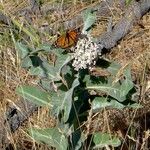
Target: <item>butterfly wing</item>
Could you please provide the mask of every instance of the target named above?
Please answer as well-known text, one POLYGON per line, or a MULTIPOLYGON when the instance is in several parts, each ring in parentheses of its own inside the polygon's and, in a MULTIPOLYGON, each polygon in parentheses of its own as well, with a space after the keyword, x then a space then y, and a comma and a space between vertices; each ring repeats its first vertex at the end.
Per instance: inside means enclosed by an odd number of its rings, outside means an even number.
POLYGON ((57 47, 65 48, 64 49, 72 46, 77 42, 78 32, 76 30, 73 30, 66 32, 66 34, 59 37, 58 38, 55 43, 57 47))
POLYGON ((72 30, 74 31, 70 31, 68 34, 68 39, 70 47, 71 46, 75 44, 76 44, 78 36, 78 34, 76 30, 72 30))
POLYGON ((58 38, 55 43, 57 47, 65 48, 66 46, 66 35, 63 35, 59 37, 58 38))

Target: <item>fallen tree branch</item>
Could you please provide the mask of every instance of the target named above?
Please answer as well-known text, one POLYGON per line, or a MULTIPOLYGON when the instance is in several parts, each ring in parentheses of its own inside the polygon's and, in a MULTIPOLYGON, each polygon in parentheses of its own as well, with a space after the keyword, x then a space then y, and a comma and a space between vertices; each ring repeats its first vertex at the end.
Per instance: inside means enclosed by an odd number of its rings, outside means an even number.
MULTIPOLYGON (((92 9, 96 11, 96 15, 99 16, 110 16, 111 12, 111 8, 112 9, 114 5, 114 1, 112 0, 107 0, 103 1, 99 4, 94 7, 94 8, 92 9)), ((75 28, 81 24, 83 23, 83 17, 81 13, 83 12, 80 12, 79 15, 76 16, 69 20, 64 22, 63 25, 65 29, 71 28, 75 28)), ((125 0, 120 0, 119 3, 119 7, 124 8, 125 6, 125 0)))
POLYGON ((134 24, 138 22, 141 17, 147 12, 149 11, 150 7, 150 1, 148 0, 140 0, 142 1, 138 2, 133 1, 132 3, 125 12, 125 14, 123 18, 115 25, 111 31, 107 32, 104 33, 97 38, 97 43, 100 45, 99 50, 102 51, 102 49, 110 49, 114 47, 117 43, 120 40, 131 30, 134 24))
POLYGON ((0 132, 0 150, 6 150, 6 147, 8 147, 10 142, 10 138, 12 135, 12 133, 16 131, 23 122, 29 118, 38 108, 36 105, 30 102, 23 99, 21 99, 18 103, 12 106, 8 107, 5 114, 0 116, 0 127, 1 125, 0 132))
POLYGON ((6 113, 7 123, 8 121, 11 132, 15 132, 18 128, 23 122, 24 120, 28 119, 28 118, 33 112, 37 110, 38 107, 36 107, 38 106, 28 101, 21 99, 23 100, 20 100, 17 104, 17 106, 9 107, 6 113))
MULTIPOLYGON (((30 6, 27 7, 22 10, 20 10, 16 13, 14 15, 24 16, 28 22, 32 24, 31 15, 32 14, 39 15, 39 13, 41 13, 40 15, 42 16, 46 14, 46 16, 49 12, 53 13, 54 12, 60 16, 63 16, 69 13, 64 6, 61 6, 61 4, 56 4, 46 5, 40 6, 38 2, 35 0, 30 0, 30 6)), ((55 34, 58 30, 60 26, 64 26, 65 29, 70 29, 75 28, 81 24, 83 23, 82 11, 86 9, 87 8, 83 9, 79 12, 78 11, 78 15, 74 16, 74 17, 68 20, 63 22, 63 21, 64 20, 60 19, 62 22, 60 23, 50 25, 49 29, 50 28, 52 29, 52 33, 55 34)), ((112 7, 113 9, 114 4, 114 0, 104 0, 96 5, 96 7, 94 4, 94 9, 92 4, 89 8, 93 8, 95 11, 96 9, 97 16, 110 16, 111 12, 112 7)), ((1 12, 0 13, 0 21, 4 22, 6 24, 9 24, 10 23, 10 19, 8 23, 8 17, 1 12)), ((119 7, 124 8, 125 6, 125 0, 119 0, 119 7)))

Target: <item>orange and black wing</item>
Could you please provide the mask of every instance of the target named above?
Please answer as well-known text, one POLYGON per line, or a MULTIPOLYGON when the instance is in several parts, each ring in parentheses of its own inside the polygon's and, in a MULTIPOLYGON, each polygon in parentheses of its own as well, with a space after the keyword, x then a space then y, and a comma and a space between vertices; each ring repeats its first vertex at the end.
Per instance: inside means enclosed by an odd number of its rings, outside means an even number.
POLYGON ((72 30, 67 32, 66 33, 66 34, 59 37, 58 38, 55 43, 57 47, 60 47, 66 49, 64 48, 68 48, 76 44, 78 35, 78 32, 76 30, 72 30))

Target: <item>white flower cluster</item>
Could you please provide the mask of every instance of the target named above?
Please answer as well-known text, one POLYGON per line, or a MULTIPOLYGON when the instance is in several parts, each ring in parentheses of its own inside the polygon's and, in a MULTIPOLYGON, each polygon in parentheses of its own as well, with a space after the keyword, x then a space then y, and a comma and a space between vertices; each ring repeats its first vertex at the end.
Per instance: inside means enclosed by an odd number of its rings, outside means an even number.
POLYGON ((93 42, 91 37, 85 37, 83 38, 78 40, 78 42, 74 50, 73 57, 73 62, 72 66, 74 66, 74 69, 78 71, 80 69, 84 69, 88 68, 89 69, 96 64, 96 60, 98 57, 98 46, 97 44, 93 42))

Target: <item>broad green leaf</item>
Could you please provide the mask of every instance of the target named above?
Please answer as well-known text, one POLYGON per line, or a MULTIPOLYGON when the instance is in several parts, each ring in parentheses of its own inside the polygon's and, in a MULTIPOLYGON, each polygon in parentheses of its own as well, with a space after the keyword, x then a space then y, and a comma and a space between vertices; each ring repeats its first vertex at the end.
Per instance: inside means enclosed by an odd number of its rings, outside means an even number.
POLYGON ((53 90, 52 81, 51 81, 46 78, 41 78, 39 82, 39 85, 44 89, 48 91, 52 91, 53 90))
POLYGON ((108 102, 108 98, 100 97, 96 97, 92 102, 92 107, 91 107, 94 112, 96 112, 103 108, 109 107, 114 108, 121 109, 125 107, 124 105, 115 100, 113 100, 111 99, 110 101, 110 98, 108 102))
POLYGON ((66 93, 63 101, 61 107, 63 111, 64 109, 64 122, 66 122, 68 120, 72 106, 73 97, 74 89, 79 85, 79 81, 78 78, 76 78, 73 83, 71 89, 69 89, 66 93))
POLYGON ((65 84, 68 88, 69 90, 71 88, 72 84, 76 77, 75 76, 74 72, 70 66, 68 64, 70 63, 71 59, 71 57, 68 57, 64 63, 62 65, 59 70, 59 76, 61 76, 61 80, 62 80, 64 84, 65 82, 65 84))
POLYGON ((41 44, 35 49, 34 50, 32 53, 32 54, 42 52, 48 53, 49 52, 54 52, 54 48, 55 50, 54 46, 53 46, 49 44, 41 44))
MULTIPOLYGON (((61 79, 61 78, 60 74, 64 66, 70 61, 70 57, 67 56, 69 55, 64 55, 61 53, 63 52, 59 50, 61 49, 55 49, 55 51, 52 51, 56 54, 57 58, 57 59, 55 63, 55 67, 53 64, 49 64, 47 60, 45 58, 37 56, 36 55, 30 56, 32 63, 32 65, 29 71, 30 71, 31 75, 36 75, 42 77, 46 77, 50 80, 57 81, 61 79)), ((50 51, 50 46, 49 49, 50 51)))
POLYGON ((75 130, 77 131, 74 131, 70 137, 71 143, 70 147, 72 147, 69 149, 75 150, 79 150, 84 142, 86 138, 84 134, 79 130, 75 130))
POLYGON ((126 69, 125 67, 123 74, 125 77, 125 78, 122 82, 120 87, 121 91, 121 95, 122 97, 128 94, 130 90, 134 87, 134 83, 132 81, 131 72, 129 67, 127 67, 126 69))
POLYGON ((60 74, 63 73, 61 74, 67 73, 65 71, 65 67, 67 67, 67 64, 73 59, 71 57, 67 57, 65 61, 63 63, 59 69, 59 74, 60 74))
POLYGON ((112 62, 107 69, 111 74, 115 76, 118 72, 121 67, 122 66, 115 62, 112 62))
POLYGON ((131 74, 131 70, 129 66, 127 66, 124 70, 124 75, 128 80, 132 80, 131 74))
POLYGON ((60 52, 56 51, 55 53, 57 57, 57 59, 55 63, 55 66, 49 64, 46 60, 42 59, 42 61, 43 61, 41 66, 40 66, 43 71, 48 77, 49 79, 54 80, 60 80, 60 71, 62 67, 63 67, 66 62, 66 59, 68 62, 68 56, 66 55, 64 55, 60 52))
POLYGON ((41 106, 47 106, 52 107, 51 103, 50 105, 51 100, 50 95, 47 93, 35 87, 29 86, 24 85, 26 86, 21 86, 17 88, 16 89, 16 93, 21 96, 25 99, 27 99, 29 101, 33 102, 33 103, 38 105, 41 106))
POLYGON ((17 45, 15 45, 18 51, 21 58, 22 59, 26 57, 30 52, 31 51, 29 47, 26 45, 20 42, 16 42, 15 44, 17 45))
POLYGON ((134 86, 133 82, 130 80, 129 80, 126 78, 122 83, 120 86, 120 96, 122 97, 126 96, 129 92, 134 86))
POLYGON ((95 23, 96 19, 96 15, 95 11, 94 11, 91 9, 87 9, 87 10, 83 12, 83 17, 84 25, 82 31, 84 34, 90 27, 91 29, 91 26, 95 23))
POLYGON ((43 70, 40 66, 38 67, 36 67, 32 66, 29 70, 30 74, 32 75, 36 75, 41 77, 45 77, 46 76, 43 70))
MULTIPOLYGON (((122 102, 126 99, 126 97, 129 92, 134 86, 134 85, 131 79, 131 73, 129 68, 125 68, 125 69, 123 73, 123 74, 125 77, 125 79, 120 80, 116 82, 113 82, 113 78, 111 77, 110 76, 107 80, 107 82, 103 83, 99 81, 100 82, 94 83, 93 81, 93 83, 89 80, 86 79, 87 89, 98 90, 102 91, 106 93, 119 101, 122 102)), ((119 68, 119 66, 115 64, 115 66, 118 66, 116 67, 109 67, 109 71, 115 75, 117 72, 117 68, 119 68)))
POLYGON ((28 68, 33 66, 32 63, 31 58, 28 56, 24 58, 21 63, 21 67, 25 68, 29 69, 28 68))
POLYGON ((67 150, 68 145, 68 141, 64 134, 59 130, 61 129, 55 128, 51 128, 41 129, 31 128, 29 131, 30 134, 36 141, 44 143, 51 147, 55 147, 58 150, 67 150))
POLYGON ((120 138, 114 137, 111 135, 107 133, 95 133, 94 136, 93 141, 95 144, 94 149, 99 148, 103 148, 107 146, 119 147, 117 146, 121 145, 121 141, 118 139, 120 138))
POLYGON ((53 49, 52 45, 46 44, 40 44, 35 50, 35 52, 42 51, 44 51, 48 52, 53 51, 54 47, 53 49))
MULTIPOLYGON (((66 56, 65 54, 62 54, 62 53, 65 50, 61 48, 53 48, 53 53, 56 54, 57 56, 61 56, 62 55, 66 56)), ((68 56, 68 55, 67 56, 68 56)))
POLYGON ((51 111, 54 116, 58 116, 61 110, 62 110, 62 106, 65 95, 65 91, 59 91, 61 90, 57 91, 57 94, 56 92, 52 92, 50 93, 52 102, 51 102, 53 106, 51 111))
MULTIPOLYGON (((56 63, 59 63, 54 66, 48 63, 47 60, 46 60, 43 58, 40 63, 39 66, 35 67, 33 65, 30 69, 30 73, 33 75, 37 75, 41 77, 46 77, 50 80, 55 80, 53 81, 57 80, 60 80, 59 71, 60 68, 63 62, 57 60, 56 63)), ((58 58, 59 60, 62 58, 58 58)))
POLYGON ((120 89, 114 85, 106 84, 101 84, 99 85, 87 86, 87 89, 94 90, 99 90, 104 92, 116 99, 121 102, 125 100, 126 99, 126 95, 125 94, 122 98, 121 92, 122 93, 121 89, 120 89))

